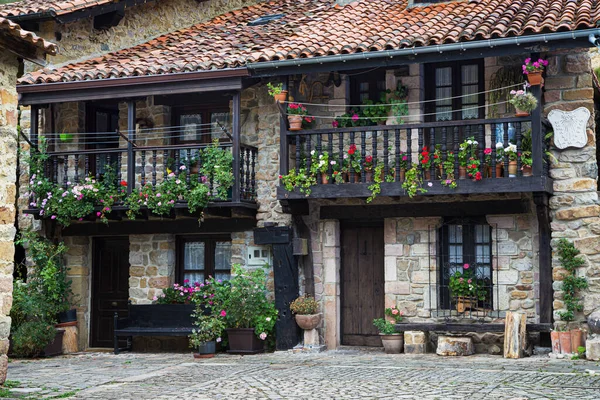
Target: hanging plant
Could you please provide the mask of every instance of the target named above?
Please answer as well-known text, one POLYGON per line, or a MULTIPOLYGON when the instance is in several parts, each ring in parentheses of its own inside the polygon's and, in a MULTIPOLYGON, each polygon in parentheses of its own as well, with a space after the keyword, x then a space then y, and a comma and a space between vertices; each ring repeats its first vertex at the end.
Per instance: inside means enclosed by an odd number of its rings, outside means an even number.
POLYGON ((417 166, 413 165, 411 168, 406 171, 405 176, 405 180, 402 184, 402 187, 410 198, 414 197, 418 193, 425 193, 428 191, 421 186, 423 182, 421 177, 417 166))

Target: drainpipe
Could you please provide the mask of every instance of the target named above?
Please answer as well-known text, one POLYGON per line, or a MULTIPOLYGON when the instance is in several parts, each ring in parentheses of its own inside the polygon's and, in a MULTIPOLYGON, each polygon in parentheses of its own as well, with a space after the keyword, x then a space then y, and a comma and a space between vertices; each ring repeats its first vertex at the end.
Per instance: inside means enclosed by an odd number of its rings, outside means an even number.
POLYGON ((270 61, 247 64, 247 68, 252 72, 285 67, 296 67, 319 64, 325 64, 366 60, 385 59, 391 59, 404 56, 415 56, 434 53, 441 53, 455 51, 461 51, 504 46, 516 46, 570 39, 586 38, 595 46, 600 46, 600 29, 594 28, 575 31, 541 34, 503 38, 437 45, 433 45, 392 50, 378 51, 305 58, 275 61, 270 61))

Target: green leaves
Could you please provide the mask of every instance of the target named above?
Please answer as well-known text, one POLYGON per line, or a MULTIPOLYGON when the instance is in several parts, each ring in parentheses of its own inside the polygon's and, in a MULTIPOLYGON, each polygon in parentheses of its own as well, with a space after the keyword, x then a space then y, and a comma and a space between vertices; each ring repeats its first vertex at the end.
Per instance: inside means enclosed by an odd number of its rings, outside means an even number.
POLYGON ((560 311, 557 313, 562 320, 567 321, 571 321, 575 319, 575 313, 583 310, 582 298, 577 297, 577 292, 588 287, 588 280, 584 277, 577 277, 576 274, 578 268, 585 266, 585 259, 579 256, 580 252, 574 245, 574 244, 563 238, 558 241, 557 249, 559 260, 562 265, 570 274, 566 276, 562 280, 563 301, 565 305, 566 311, 560 311))

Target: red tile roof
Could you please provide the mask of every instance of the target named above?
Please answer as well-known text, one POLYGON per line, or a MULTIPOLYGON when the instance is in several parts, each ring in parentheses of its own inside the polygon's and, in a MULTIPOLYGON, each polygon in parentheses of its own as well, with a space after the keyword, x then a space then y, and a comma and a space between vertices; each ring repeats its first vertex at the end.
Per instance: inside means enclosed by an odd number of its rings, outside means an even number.
POLYGON ((46 14, 54 16, 67 14, 87 8, 114 2, 116 0, 20 0, 13 3, 0 5, 0 15, 6 17, 13 17, 31 14, 46 14))
POLYGON ((405 48, 520 35, 596 27, 600 21, 600 0, 466 0, 407 8, 407 0, 361 0, 345 6, 336 5, 333 0, 272 0, 227 13, 201 24, 162 36, 147 43, 90 60, 52 70, 41 70, 23 78, 21 83, 47 83, 175 73, 239 67, 255 62, 405 48), (247 26, 249 22, 261 16, 281 13, 286 15, 265 25, 247 26))
MULTIPOLYGON (((17 38, 17 40, 31 44, 41 51, 51 55, 55 55, 58 49, 56 45, 41 38, 31 32, 22 29, 19 25, 8 20, 0 16, 0 34, 7 35, 17 38)), ((11 49, 18 52, 23 49, 11 49)))

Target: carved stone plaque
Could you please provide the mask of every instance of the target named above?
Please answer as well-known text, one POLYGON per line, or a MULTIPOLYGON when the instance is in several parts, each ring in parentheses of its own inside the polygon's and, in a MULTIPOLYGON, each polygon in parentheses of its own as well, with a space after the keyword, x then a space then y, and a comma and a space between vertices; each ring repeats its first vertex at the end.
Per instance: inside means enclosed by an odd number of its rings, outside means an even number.
POLYGON ((570 147, 582 148, 586 145, 588 140, 586 131, 587 123, 590 117, 590 112, 587 108, 581 107, 571 111, 565 111, 556 109, 551 111, 548 115, 548 119, 552 125, 554 130, 554 144, 559 149, 564 149, 570 147))

